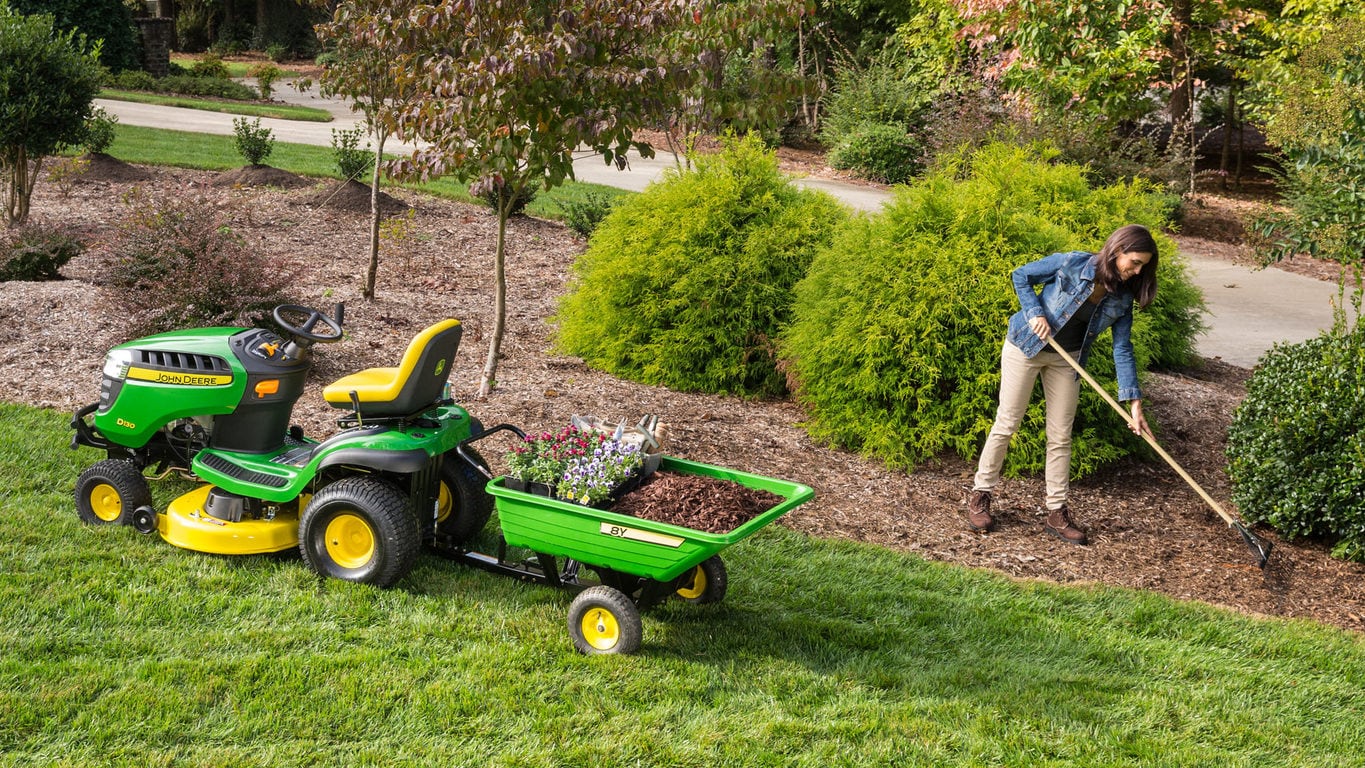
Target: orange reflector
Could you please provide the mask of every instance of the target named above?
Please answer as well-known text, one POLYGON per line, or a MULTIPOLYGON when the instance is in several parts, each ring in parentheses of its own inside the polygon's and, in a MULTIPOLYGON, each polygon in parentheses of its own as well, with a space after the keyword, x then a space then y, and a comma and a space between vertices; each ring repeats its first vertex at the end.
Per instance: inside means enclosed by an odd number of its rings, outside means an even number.
POLYGON ((262 397, 275 394, 279 391, 279 380, 263 380, 258 382, 255 388, 255 392, 258 397, 262 397))

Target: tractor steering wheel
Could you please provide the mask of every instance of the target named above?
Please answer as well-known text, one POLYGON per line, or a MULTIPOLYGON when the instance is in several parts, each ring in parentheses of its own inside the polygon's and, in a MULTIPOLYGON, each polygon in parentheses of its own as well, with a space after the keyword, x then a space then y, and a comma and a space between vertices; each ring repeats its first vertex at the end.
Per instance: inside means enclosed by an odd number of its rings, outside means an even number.
POLYGON ((317 342, 328 343, 340 341, 343 336, 341 321, 342 317, 342 307, 338 305, 335 320, 319 311, 299 305, 288 304, 277 306, 273 311, 273 318, 279 327, 302 342, 312 343, 317 342), (307 317, 300 322, 292 322, 285 317, 290 315, 307 317), (319 333, 314 330, 319 323, 323 324, 330 333, 319 333))

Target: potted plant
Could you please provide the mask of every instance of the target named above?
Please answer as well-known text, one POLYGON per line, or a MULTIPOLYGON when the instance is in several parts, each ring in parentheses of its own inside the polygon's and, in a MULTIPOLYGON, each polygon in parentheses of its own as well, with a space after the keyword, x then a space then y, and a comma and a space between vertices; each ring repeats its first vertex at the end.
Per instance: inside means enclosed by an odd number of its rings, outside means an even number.
POLYGON ((508 468, 507 487, 540 495, 551 496, 589 505, 602 503, 622 491, 622 485, 637 480, 645 458, 637 445, 625 444, 602 432, 570 425, 556 433, 546 432, 526 435, 520 444, 513 447, 506 457, 508 468))

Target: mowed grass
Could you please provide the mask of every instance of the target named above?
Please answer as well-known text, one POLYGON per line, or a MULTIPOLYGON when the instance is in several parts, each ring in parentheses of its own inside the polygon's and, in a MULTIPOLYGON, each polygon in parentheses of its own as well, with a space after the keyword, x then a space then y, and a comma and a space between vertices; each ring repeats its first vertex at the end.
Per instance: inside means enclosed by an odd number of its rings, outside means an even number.
MULTIPOLYGON (((633 656, 588 658, 575 653, 564 629, 570 593, 484 573, 425 554, 412 574, 391 591, 317 578, 294 556, 221 557, 184 551, 128 528, 84 525, 76 517, 70 491, 78 474, 102 456, 90 449, 69 450, 69 414, 0 403, 0 675, 0 766, 411 766, 1360 766, 1365 734, 1365 644, 1359 636, 1305 622, 1261 620, 1135 591, 1023 583, 861 544, 813 539, 774 525, 724 551, 732 584, 723 604, 701 607, 672 602, 646 613, 643 647, 633 656)), ((160 505, 179 489, 156 485, 160 505)))
POLYGON ((316 122, 330 122, 334 119, 332 114, 325 110, 294 105, 209 99, 175 95, 113 89, 106 88, 99 92, 99 98, 218 112, 249 116, 316 122))

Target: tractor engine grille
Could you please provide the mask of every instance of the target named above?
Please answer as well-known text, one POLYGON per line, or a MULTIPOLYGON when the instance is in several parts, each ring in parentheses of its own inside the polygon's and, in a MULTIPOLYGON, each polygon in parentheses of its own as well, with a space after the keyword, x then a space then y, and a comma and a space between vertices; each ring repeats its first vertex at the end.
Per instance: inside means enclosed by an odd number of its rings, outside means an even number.
POLYGON ((138 351, 138 360, 141 365, 158 369, 182 372, 227 373, 231 371, 226 360, 220 357, 208 355, 144 349, 138 351))

